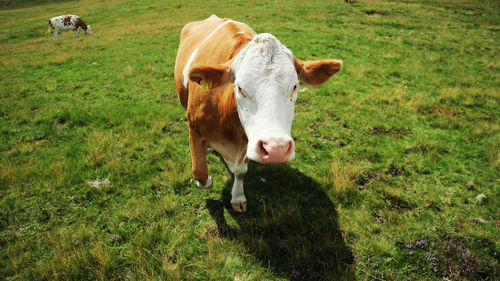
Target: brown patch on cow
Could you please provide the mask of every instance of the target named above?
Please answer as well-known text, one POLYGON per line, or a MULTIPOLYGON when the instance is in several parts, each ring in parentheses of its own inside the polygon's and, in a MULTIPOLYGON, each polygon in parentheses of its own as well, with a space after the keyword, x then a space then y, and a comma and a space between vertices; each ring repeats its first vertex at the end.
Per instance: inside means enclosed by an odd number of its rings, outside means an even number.
POLYGON ((87 30, 87 26, 85 22, 82 20, 80 19, 82 18, 77 18, 75 22, 75 28, 81 27, 82 29, 86 31, 87 30))
POLYGON ((229 28, 232 35, 233 33, 233 42, 234 40, 233 46, 234 44, 233 50, 229 57, 229 60, 233 59, 240 51, 243 48, 252 40, 253 36, 254 35, 243 32, 241 28, 234 23, 229 23, 227 26, 228 30, 229 28))
POLYGON ((234 84, 230 84, 233 85, 228 88, 231 90, 226 90, 226 91, 223 95, 223 99, 226 101, 223 103, 219 103, 219 107, 218 107, 221 118, 221 119, 225 124, 229 120, 233 120, 234 123, 240 122, 237 111, 237 107, 235 97, 233 90, 234 88, 234 84))
POLYGON ((63 19, 63 25, 66 26, 71 25, 71 16, 65 16, 63 19))
POLYGON ((48 21, 48 23, 51 27, 51 28, 55 29, 55 28, 51 22, 50 18, 48 21))

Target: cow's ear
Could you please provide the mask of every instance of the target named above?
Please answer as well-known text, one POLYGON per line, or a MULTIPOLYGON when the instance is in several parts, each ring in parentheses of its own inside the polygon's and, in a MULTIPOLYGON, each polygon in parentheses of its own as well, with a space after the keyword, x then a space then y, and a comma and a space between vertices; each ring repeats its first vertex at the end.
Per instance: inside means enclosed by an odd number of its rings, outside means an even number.
POLYGON ((294 57, 294 65, 298 75, 299 80, 305 84, 314 85, 320 85, 328 81, 329 78, 341 70, 343 64, 341 60, 326 59, 328 60, 306 61, 304 62, 294 57))
POLYGON ((229 69, 226 65, 207 65, 203 66, 197 66, 190 69, 189 74, 189 79, 194 82, 201 85, 205 90, 212 88, 218 87, 230 81, 231 77, 229 69))

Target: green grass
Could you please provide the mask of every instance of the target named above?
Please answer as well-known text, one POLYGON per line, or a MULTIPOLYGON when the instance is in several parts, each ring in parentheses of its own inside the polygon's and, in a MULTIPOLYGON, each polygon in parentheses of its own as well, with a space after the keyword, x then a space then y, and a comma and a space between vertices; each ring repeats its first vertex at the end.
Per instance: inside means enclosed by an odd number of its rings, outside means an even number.
POLYGON ((341 1, 197 1, 182 3, 175 1, 86 1, 9 1, 0 5, 0 279, 15 280, 443 280, 498 280, 500 276, 500 70, 500 8, 497 1, 355 1, 352 5, 341 1), (174 89, 173 72, 180 30, 185 23, 206 18, 213 13, 248 23, 255 31, 273 33, 301 59, 334 58, 344 60, 344 69, 325 85, 300 93, 292 133, 296 142, 297 158, 288 164, 268 166, 251 163, 245 184, 249 212, 234 214, 230 206, 231 175, 218 155, 208 154, 209 170, 215 181, 212 190, 199 190, 192 180, 186 116, 174 89), (71 33, 63 33, 63 42, 44 35, 49 17, 67 13, 78 14, 93 27, 94 35, 73 38, 71 33))

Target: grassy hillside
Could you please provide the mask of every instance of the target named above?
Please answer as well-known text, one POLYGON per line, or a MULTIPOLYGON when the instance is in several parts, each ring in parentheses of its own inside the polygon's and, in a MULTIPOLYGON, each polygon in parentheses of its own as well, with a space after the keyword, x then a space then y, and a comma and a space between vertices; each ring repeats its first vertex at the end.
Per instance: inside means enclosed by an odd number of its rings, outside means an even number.
POLYGON ((15 280, 443 280, 500 280, 500 229, 500 7, 497 1, 362 1, 245 1, 87 1, 4 1, 0 6, 0 279, 15 280), (199 190, 192 179, 185 112, 178 101, 172 77, 180 30, 185 23, 206 18, 213 13, 247 23, 258 32, 272 32, 301 59, 334 58, 344 60, 344 69, 323 87, 310 88, 299 96, 292 133, 295 139, 297 158, 288 164, 267 166, 251 163, 245 184, 249 210, 241 215, 230 210, 231 174, 217 154, 208 154, 209 171, 215 181, 212 190, 199 190), (48 18, 67 13, 80 15, 93 29, 95 35, 73 38, 71 33, 64 33, 62 42, 45 35, 48 18))

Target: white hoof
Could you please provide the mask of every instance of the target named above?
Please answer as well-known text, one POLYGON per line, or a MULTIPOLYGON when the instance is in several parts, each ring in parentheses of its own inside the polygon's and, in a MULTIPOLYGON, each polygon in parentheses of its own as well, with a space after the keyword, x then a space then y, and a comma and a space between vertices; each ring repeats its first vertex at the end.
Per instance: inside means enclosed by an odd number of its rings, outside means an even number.
POLYGON ((208 176, 207 183, 204 185, 203 185, 198 181, 196 179, 196 183, 199 188, 207 189, 212 187, 213 183, 211 176, 208 176))
POLYGON ((242 213, 240 212, 242 212, 246 211, 247 207, 247 202, 245 201, 246 202, 231 203, 231 205, 234 211, 242 213))
POLYGON ((239 213, 245 212, 247 209, 247 202, 243 203, 231 203, 231 207, 233 207, 233 211, 234 210, 239 213))

